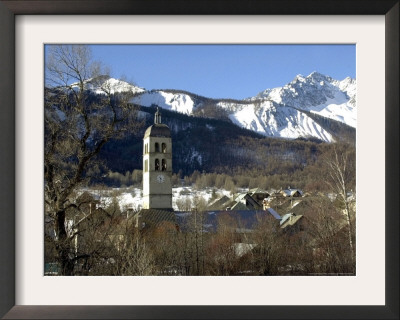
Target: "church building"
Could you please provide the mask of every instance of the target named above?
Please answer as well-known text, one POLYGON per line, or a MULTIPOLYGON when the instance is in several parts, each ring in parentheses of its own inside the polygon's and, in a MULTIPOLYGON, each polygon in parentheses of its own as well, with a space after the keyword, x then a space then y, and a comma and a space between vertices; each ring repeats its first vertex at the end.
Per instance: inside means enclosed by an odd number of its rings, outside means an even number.
POLYGON ((161 122, 161 114, 158 107, 154 117, 154 124, 149 127, 145 132, 143 142, 143 209, 172 210, 172 186, 171 182, 172 170, 172 148, 171 133, 169 127, 161 122))

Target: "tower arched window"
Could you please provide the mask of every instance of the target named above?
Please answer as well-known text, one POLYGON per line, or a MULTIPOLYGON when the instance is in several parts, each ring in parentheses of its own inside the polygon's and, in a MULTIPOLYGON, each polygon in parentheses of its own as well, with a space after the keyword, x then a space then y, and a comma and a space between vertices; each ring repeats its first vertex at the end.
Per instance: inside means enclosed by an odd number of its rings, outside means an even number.
POLYGON ((165 143, 162 143, 162 152, 165 153, 167 152, 167 147, 165 143))
POLYGON ((148 160, 145 160, 145 169, 144 167, 145 170, 143 171, 148 172, 148 160))
POLYGON ((155 171, 160 171, 160 164, 159 159, 155 159, 155 171))
POLYGON ((165 159, 162 159, 162 171, 166 171, 167 169, 167 164, 165 159))
POLYGON ((159 142, 158 144, 156 141, 155 146, 155 152, 160 152, 159 142))

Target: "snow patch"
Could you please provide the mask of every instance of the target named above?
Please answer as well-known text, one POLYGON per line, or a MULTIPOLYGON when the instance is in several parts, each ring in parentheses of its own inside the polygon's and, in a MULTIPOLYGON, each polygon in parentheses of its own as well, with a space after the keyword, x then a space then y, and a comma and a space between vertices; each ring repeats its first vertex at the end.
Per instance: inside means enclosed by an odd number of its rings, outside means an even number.
MULTIPOLYGON (((106 76, 99 76, 99 77, 86 80, 84 84, 84 89, 89 90, 97 94, 105 94, 105 92, 109 92, 112 94, 126 92, 130 92, 136 94, 146 91, 144 89, 133 85, 125 81, 113 78, 106 76)), ((78 87, 78 82, 71 85, 74 89, 74 87, 78 87)))
POLYGON ((190 115, 193 113, 194 106, 194 102, 190 96, 186 94, 180 93, 169 93, 161 91, 147 91, 133 98, 131 101, 133 103, 148 107, 155 105, 165 109, 174 111, 190 115))

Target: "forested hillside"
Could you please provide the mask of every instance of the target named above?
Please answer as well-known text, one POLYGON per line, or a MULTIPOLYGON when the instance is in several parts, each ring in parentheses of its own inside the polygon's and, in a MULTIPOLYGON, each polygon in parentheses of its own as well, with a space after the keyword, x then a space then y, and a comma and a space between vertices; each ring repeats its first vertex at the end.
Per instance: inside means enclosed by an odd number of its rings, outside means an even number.
MULTIPOLYGON (((236 187, 279 187, 286 184, 294 184, 298 187, 304 187, 310 184, 316 184, 320 156, 332 149, 334 144, 328 144, 315 139, 298 139, 292 140, 266 137, 249 130, 243 129, 233 124, 228 120, 220 120, 203 117, 195 117, 172 111, 162 110, 162 121, 171 128, 173 147, 173 168, 175 182, 187 176, 186 180, 194 184, 199 177, 199 173, 203 173, 203 180, 196 183, 206 184, 215 183, 215 175, 224 176, 223 187, 228 176, 236 187), (209 182, 204 177, 207 173, 209 182)), ((153 123, 153 117, 156 107, 141 107, 141 113, 146 125, 135 135, 128 135, 126 139, 112 141, 105 146, 99 156, 105 161, 111 173, 105 181, 108 185, 133 184, 140 184, 141 176, 139 172, 142 168, 142 141, 145 129, 153 123)), ((354 145, 355 129, 340 123, 313 114, 317 121, 324 121, 332 130, 332 134, 338 138, 343 137, 347 142, 352 141, 347 147, 354 145)))

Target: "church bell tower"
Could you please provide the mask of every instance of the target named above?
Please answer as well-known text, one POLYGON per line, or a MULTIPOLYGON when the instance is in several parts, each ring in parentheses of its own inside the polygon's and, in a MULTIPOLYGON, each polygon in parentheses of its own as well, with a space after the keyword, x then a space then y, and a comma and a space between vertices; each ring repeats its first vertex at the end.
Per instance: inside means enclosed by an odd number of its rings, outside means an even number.
POLYGON ((154 117, 154 124, 145 131, 143 142, 143 209, 161 209, 172 210, 172 186, 171 182, 172 170, 172 143, 170 130, 167 125, 161 123, 161 114, 158 107, 154 117))

